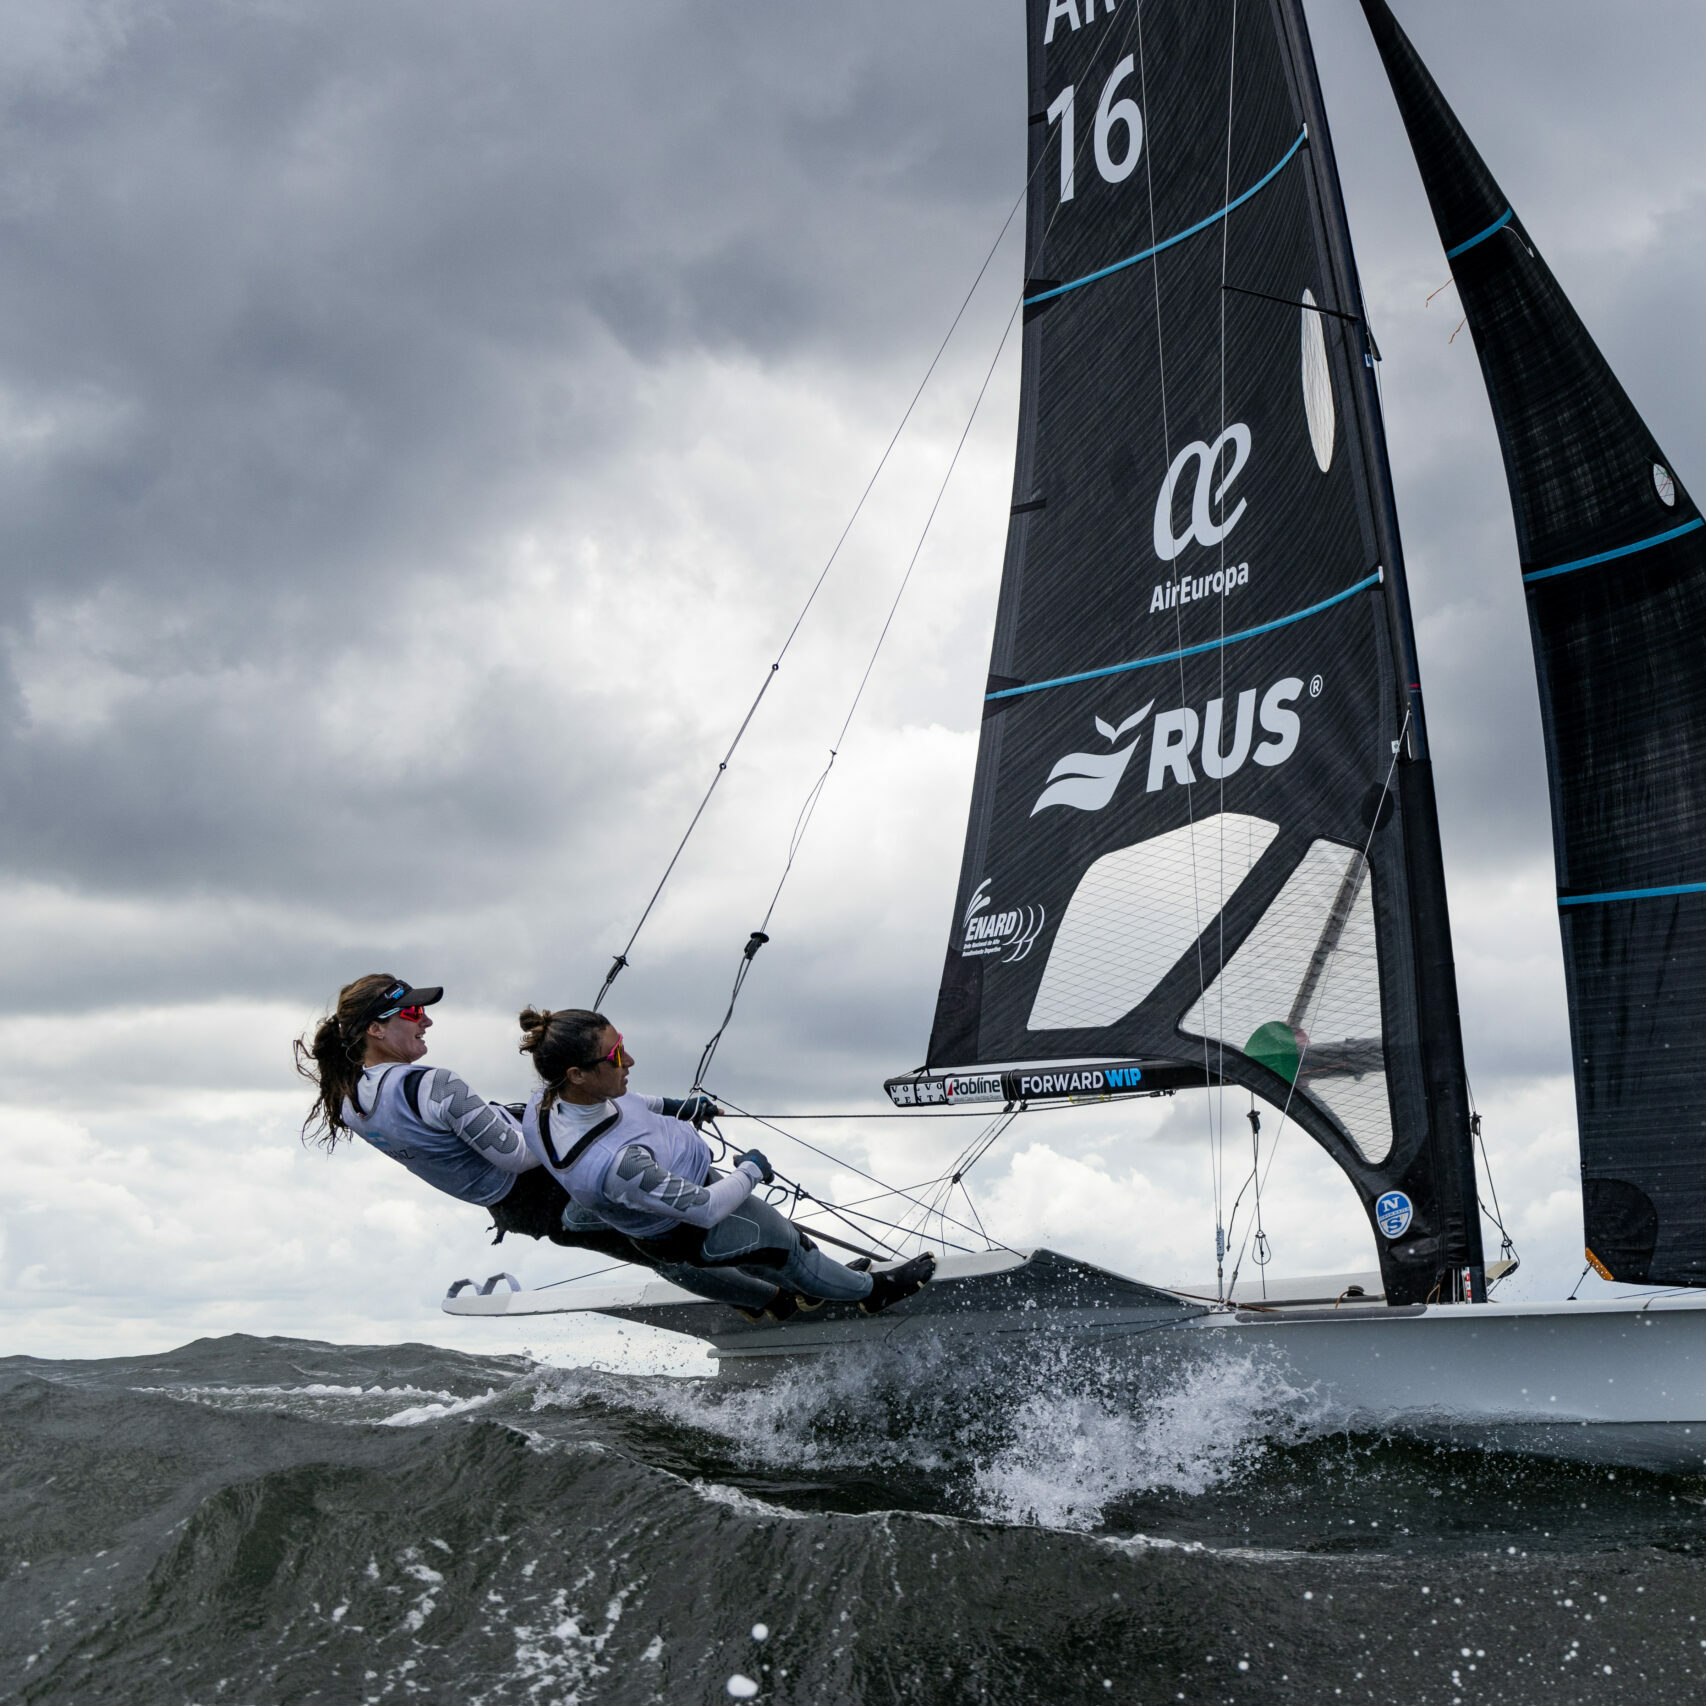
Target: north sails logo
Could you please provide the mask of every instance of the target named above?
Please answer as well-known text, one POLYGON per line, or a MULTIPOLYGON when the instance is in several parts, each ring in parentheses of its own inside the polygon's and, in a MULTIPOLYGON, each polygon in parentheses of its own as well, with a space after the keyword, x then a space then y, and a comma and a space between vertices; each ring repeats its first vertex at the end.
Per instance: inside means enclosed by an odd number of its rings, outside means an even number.
POLYGON ((1005 955, 1003 963, 1014 963, 1027 957, 1046 921, 1046 909, 1029 906, 1003 911, 993 911, 988 892, 993 879, 985 879, 977 888, 966 908, 961 953, 967 957, 1005 955))
MULTIPOLYGON (((1268 768, 1285 763, 1298 748, 1302 719, 1289 706, 1306 691, 1302 678, 1288 676, 1259 696, 1254 688, 1240 692, 1229 717, 1224 696, 1209 700, 1201 715, 1191 706, 1158 713, 1152 721, 1146 792, 1158 792, 1170 781, 1192 786, 1198 779, 1193 753, 1205 777, 1216 781, 1232 776, 1249 760, 1268 768), (1268 737, 1253 743, 1257 723, 1268 737), (1226 724, 1231 723, 1230 748, 1226 748, 1226 724)), ((1111 801, 1142 739, 1142 731, 1124 747, 1112 744, 1145 721, 1154 705, 1153 700, 1115 727, 1097 716, 1094 727, 1113 749, 1105 753, 1073 752, 1055 763, 1030 816, 1055 805, 1085 811, 1100 811, 1111 801)), ((1307 689, 1312 699, 1322 692, 1322 677, 1315 676, 1307 689)))

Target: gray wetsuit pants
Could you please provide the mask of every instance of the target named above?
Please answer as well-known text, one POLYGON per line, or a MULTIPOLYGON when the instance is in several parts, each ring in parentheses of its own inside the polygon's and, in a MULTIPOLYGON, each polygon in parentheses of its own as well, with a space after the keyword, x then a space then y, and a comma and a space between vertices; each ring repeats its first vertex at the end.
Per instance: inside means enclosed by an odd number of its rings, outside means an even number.
POLYGON ((873 1285, 869 1274, 851 1269, 825 1255, 782 1213, 757 1197, 751 1197, 705 1233, 693 1280, 680 1282, 696 1287, 698 1281, 713 1274, 733 1272, 766 1277, 772 1285, 815 1300, 856 1301, 869 1295, 873 1285))
POLYGON ((858 1301, 872 1291, 871 1277, 825 1256, 785 1215, 757 1197, 751 1197, 703 1234, 685 1226, 659 1240, 635 1241, 664 1278, 700 1295, 749 1308, 763 1308, 779 1290, 822 1301, 858 1301))

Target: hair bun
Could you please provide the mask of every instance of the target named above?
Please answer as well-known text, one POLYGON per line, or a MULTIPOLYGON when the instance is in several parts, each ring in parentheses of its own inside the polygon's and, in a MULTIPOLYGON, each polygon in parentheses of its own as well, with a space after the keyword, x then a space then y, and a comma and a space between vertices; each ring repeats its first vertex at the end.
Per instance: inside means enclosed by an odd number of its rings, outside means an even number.
POLYGON ((529 1006, 521 1011, 517 1019, 524 1036, 520 1048, 525 1052, 531 1052, 543 1040, 553 1015, 551 1009, 539 1010, 529 1006))

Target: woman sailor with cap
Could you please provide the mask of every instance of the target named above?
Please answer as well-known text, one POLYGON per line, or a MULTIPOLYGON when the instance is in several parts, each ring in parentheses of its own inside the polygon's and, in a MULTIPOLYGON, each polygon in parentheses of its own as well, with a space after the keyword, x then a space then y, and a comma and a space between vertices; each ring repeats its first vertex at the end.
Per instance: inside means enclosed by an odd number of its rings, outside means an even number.
POLYGON ((530 1007, 521 1012, 522 1050, 531 1054, 544 1084, 528 1103, 523 1125, 528 1141, 577 1204, 630 1237, 639 1256, 683 1288, 780 1319, 827 1301, 858 1302, 863 1312, 874 1314, 923 1288, 934 1274, 935 1257, 927 1253, 887 1271, 845 1266, 827 1257, 786 1217, 751 1192, 774 1177, 767 1159, 755 1149, 739 1154, 729 1175, 718 1174, 695 1123, 675 1116, 678 1111, 711 1113, 627 1092, 629 1071, 634 1063, 619 1034, 601 1014, 580 1010, 540 1011, 530 1007), (739 1279, 759 1289, 754 1303, 730 1295, 730 1282, 739 1279))
POLYGON ((415 988, 389 974, 370 974, 341 989, 335 1012, 318 1026, 311 1041, 296 1040, 297 1071, 317 1085, 318 1095, 302 1130, 330 1151, 341 1136, 355 1133, 432 1186, 464 1202, 489 1209, 499 1233, 515 1232, 633 1260, 628 1243, 587 1214, 575 1211, 562 1187, 543 1170, 523 1140, 517 1111, 478 1097, 458 1074, 448 1069, 415 1066, 428 1050, 424 1032, 433 1024, 424 1009, 442 999, 442 987, 415 988))
MULTIPOLYGON (((343 988, 333 1014, 321 1023, 310 1042, 296 1041, 297 1071, 316 1084, 319 1092, 302 1131, 330 1150, 344 1134, 354 1132, 429 1184, 457 1199, 489 1210, 500 1239, 509 1231, 657 1268, 659 1264, 596 1214, 578 1206, 522 1140, 521 1106, 492 1103, 478 1097, 458 1074, 447 1069, 416 1066, 428 1050, 424 1033, 433 1024, 424 1009, 442 999, 442 987, 415 988, 389 974, 371 974, 343 988)), ((730 1271, 698 1289, 727 1303, 762 1308, 775 1289, 730 1271)), ((669 1101, 660 1105, 701 1118, 712 1104, 700 1097, 689 1103, 669 1101)))

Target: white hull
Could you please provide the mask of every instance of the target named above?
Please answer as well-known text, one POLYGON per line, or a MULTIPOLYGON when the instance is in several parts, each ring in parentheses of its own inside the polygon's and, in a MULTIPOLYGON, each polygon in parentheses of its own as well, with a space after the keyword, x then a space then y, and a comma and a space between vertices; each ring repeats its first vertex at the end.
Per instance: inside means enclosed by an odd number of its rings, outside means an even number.
POLYGON ((1694 1472, 1706 1471, 1706 1297, 1692 1296, 1582 1303, 1499 1303, 1297 1312, 1214 1314, 1191 1321, 1188 1332, 1214 1335, 1231 1350, 1247 1352, 1320 1397, 1330 1423, 1353 1431, 1390 1431, 1463 1438, 1548 1455, 1694 1472))
POLYGON ((917 1299, 874 1319, 834 1306, 780 1325, 755 1324, 648 1276, 594 1292, 463 1291, 444 1300, 451 1313, 497 1315, 595 1311, 704 1338, 723 1378, 760 1381, 800 1362, 924 1339, 953 1340, 1002 1355, 1041 1335, 1143 1363, 1180 1354, 1224 1356, 1276 1376, 1305 1397, 1319 1425, 1336 1429, 1458 1438, 1546 1455, 1692 1472, 1706 1471, 1706 1294, 1601 1301, 1388 1306, 1352 1303, 1215 1310, 1047 1251, 1022 1257, 1001 1253, 944 1259, 938 1280, 917 1299))

